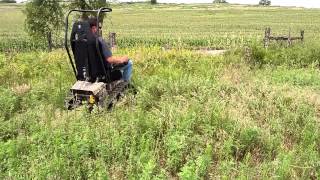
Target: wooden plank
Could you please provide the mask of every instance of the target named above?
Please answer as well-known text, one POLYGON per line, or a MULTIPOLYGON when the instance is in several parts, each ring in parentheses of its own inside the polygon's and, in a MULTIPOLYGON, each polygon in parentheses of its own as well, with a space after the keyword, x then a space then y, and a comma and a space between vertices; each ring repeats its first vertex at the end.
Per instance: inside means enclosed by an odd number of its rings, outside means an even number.
POLYGON ((94 83, 83 81, 78 81, 72 86, 71 90, 74 91, 83 91, 90 92, 94 95, 95 95, 101 91, 101 89, 105 88, 105 83, 100 82, 96 83, 94 83))

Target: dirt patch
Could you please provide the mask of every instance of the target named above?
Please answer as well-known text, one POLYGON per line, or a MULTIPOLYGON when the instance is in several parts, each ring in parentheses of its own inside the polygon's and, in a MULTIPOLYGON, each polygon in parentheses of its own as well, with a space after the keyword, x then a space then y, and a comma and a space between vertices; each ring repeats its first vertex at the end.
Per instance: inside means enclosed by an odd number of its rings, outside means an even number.
POLYGON ((21 95, 27 93, 31 88, 32 87, 28 84, 19 84, 21 85, 16 85, 12 87, 12 92, 13 90, 16 94, 21 95))
POLYGON ((213 56, 217 56, 222 55, 228 50, 197 50, 194 52, 201 54, 213 56))
MULTIPOLYGON (((213 56, 217 56, 225 54, 228 50, 223 49, 219 49, 203 48, 200 47, 192 49, 189 50, 195 53, 204 55, 213 56)), ((169 51, 174 49, 173 47, 167 44, 163 46, 160 48, 164 51, 169 51)))

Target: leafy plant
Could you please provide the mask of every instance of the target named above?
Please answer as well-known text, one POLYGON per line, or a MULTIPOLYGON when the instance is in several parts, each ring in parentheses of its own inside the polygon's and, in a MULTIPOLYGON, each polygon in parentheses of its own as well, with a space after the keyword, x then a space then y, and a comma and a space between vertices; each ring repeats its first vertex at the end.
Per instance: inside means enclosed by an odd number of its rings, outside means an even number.
POLYGON ((53 44, 53 39, 56 35, 58 37, 63 24, 63 13, 62 8, 58 1, 42 0, 32 0, 26 4, 24 12, 26 16, 25 23, 25 27, 29 35, 36 39, 42 40, 46 40, 48 45, 48 50, 51 51, 53 44))

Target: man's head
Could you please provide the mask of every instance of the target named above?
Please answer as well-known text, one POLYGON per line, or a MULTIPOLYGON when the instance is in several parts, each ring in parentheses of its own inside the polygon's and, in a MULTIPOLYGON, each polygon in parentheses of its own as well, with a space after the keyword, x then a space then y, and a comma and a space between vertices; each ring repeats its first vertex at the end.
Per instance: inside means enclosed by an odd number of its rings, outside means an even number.
POLYGON ((89 18, 89 21, 88 19, 90 26, 90 28, 92 33, 96 33, 98 31, 97 18, 91 17, 93 18, 89 18))

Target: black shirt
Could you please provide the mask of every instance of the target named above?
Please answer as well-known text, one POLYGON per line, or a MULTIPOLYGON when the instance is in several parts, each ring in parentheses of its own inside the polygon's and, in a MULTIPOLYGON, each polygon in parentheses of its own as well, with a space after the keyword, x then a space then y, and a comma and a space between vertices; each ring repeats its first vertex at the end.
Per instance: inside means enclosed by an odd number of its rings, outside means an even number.
POLYGON ((112 57, 112 53, 110 49, 110 45, 107 44, 105 40, 101 37, 98 38, 98 39, 101 44, 102 48, 102 52, 104 56, 106 59, 110 57, 112 57))

